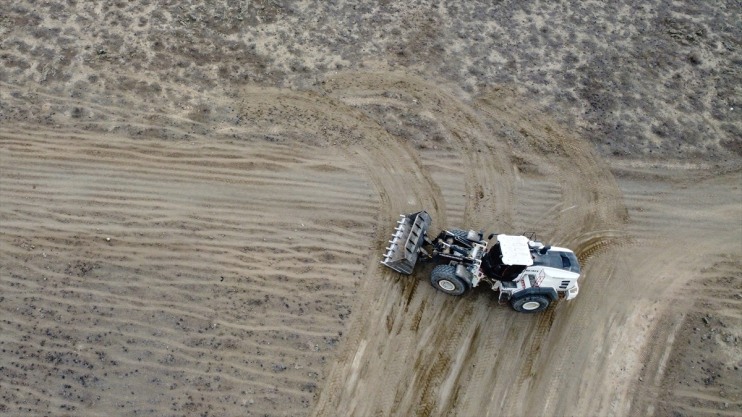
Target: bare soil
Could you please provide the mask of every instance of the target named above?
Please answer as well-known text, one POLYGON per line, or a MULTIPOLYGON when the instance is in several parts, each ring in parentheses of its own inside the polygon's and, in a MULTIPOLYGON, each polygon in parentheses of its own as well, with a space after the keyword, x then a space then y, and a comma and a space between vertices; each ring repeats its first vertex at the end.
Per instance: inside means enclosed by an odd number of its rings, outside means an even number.
POLYGON ((738 2, 433 2, 147 1, 25 1, 0 6, 0 415, 120 415, 431 416, 540 415, 742 415, 742 69, 738 2), (457 298, 437 292, 427 283, 428 264, 406 278, 378 264, 397 215, 422 209, 432 213, 435 228, 452 227, 512 233, 534 232, 546 242, 575 249, 583 265, 580 296, 537 315, 516 314, 485 288, 457 298))

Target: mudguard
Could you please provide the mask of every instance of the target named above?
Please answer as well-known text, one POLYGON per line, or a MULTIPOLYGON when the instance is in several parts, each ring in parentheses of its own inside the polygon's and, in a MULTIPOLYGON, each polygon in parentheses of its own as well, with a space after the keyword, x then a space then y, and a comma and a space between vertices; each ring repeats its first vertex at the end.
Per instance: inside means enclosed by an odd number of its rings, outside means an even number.
POLYGON ((511 297, 511 301, 514 301, 526 296, 533 295, 542 295, 548 297, 550 300, 555 301, 559 298, 556 290, 553 288, 533 287, 514 293, 511 297))

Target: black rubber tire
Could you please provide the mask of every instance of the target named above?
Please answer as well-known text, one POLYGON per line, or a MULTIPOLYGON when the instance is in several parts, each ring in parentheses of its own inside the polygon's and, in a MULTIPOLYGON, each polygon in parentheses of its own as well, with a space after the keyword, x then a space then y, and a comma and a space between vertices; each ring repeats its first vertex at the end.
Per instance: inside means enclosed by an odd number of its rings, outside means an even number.
POLYGON ((456 267, 452 265, 438 265, 433 270, 430 277, 431 283, 436 289, 450 295, 459 296, 464 294, 468 289, 468 285, 460 278, 455 275, 456 267))
POLYGON ((548 297, 541 295, 528 295, 511 301, 511 305, 514 310, 518 312, 525 313, 535 313, 543 311, 547 309, 552 301, 548 297))

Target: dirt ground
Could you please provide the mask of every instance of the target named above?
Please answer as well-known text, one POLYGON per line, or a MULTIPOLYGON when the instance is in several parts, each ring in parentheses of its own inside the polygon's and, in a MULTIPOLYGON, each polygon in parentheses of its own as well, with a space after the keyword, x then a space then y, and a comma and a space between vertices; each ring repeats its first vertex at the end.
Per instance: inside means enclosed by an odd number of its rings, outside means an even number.
POLYGON ((742 416, 742 34, 739 2, 540 2, 457 2, 127 1, 21 1, 0 5, 0 415, 123 416, 535 416, 539 415, 742 416), (378 264, 399 213, 429 210, 435 230, 451 227, 511 233, 535 232, 544 241, 574 249, 583 265, 579 296, 536 315, 517 314, 484 287, 458 299, 435 291, 428 283, 429 264, 407 278, 378 264))

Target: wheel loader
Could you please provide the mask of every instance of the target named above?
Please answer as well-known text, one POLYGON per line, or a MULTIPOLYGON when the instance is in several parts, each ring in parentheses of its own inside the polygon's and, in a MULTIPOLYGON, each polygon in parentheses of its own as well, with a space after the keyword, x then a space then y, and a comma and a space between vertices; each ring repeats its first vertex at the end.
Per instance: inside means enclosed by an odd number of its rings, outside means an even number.
POLYGON ((498 298, 501 303, 508 302, 515 311, 527 313, 535 313, 547 309, 551 303, 561 300, 573 300, 579 293, 580 264, 573 251, 565 248, 548 246, 523 235, 490 234, 485 241, 483 232, 454 229, 441 231, 432 241, 427 234, 431 223, 431 216, 425 211, 401 215, 381 263, 397 272, 411 275, 420 257, 437 263, 430 276, 431 285, 445 293, 458 296, 480 285, 486 285, 499 294, 498 298))

